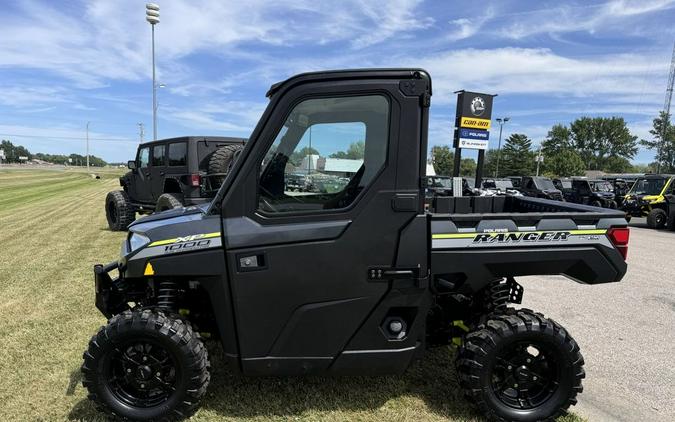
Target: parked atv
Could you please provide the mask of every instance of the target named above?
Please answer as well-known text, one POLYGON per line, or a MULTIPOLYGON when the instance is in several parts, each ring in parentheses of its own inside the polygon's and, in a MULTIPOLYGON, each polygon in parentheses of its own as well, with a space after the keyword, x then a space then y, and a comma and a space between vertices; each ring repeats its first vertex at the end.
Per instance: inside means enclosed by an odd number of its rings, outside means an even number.
POLYGON ((550 178, 538 176, 526 176, 521 178, 518 190, 524 195, 530 197, 550 199, 558 201, 563 201, 564 199, 561 191, 555 187, 550 178))
POLYGON ((636 181, 626 196, 622 208, 626 213, 626 217, 629 222, 631 217, 646 217, 648 227, 658 229, 665 227, 668 217, 667 206, 665 196, 671 194, 675 193, 675 188, 674 177, 669 175, 646 175, 636 181))
POLYGON ((122 189, 108 193, 105 203, 106 216, 110 230, 117 231, 125 230, 135 219, 136 213, 145 214, 185 206, 202 204, 210 201, 225 177, 229 169, 243 147, 245 140, 238 138, 214 137, 181 137, 149 142, 139 145, 135 160, 128 161, 128 167, 131 171, 120 178, 122 189))
POLYGON ((566 201, 576 203, 598 207, 609 208, 618 208, 614 199, 614 193, 610 191, 611 187, 608 181, 590 181, 584 178, 566 178, 564 179, 554 179, 553 182, 556 187, 561 190, 566 201))

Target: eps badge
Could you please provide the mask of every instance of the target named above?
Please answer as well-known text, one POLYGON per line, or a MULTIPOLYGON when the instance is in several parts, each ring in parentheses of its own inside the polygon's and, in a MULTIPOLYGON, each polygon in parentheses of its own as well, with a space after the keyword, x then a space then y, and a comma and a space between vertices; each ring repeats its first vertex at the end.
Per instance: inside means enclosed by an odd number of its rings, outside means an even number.
POLYGON ((482 97, 477 96, 471 101, 470 108, 471 111, 474 116, 480 116, 484 113, 485 109, 485 103, 482 97))

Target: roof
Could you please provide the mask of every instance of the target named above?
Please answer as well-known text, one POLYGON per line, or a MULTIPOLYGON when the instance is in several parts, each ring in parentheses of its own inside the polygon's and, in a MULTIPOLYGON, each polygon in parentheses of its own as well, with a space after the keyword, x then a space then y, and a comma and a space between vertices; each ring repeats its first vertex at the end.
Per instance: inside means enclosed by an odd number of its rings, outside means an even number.
POLYGON ((283 81, 278 82, 272 85, 265 96, 269 98, 284 88, 290 87, 298 83, 312 81, 338 80, 370 78, 406 78, 415 77, 419 78, 426 77, 429 81, 429 94, 431 94, 431 80, 428 73, 424 70, 419 68, 373 68, 369 69, 354 69, 332 70, 302 73, 291 77, 283 81))
POLYGON ((244 143, 248 140, 245 138, 232 137, 214 136, 185 136, 181 137, 178 137, 162 139, 144 142, 139 145, 151 145, 157 143, 162 143, 183 141, 192 142, 207 141, 211 142, 234 143, 239 144, 244 143))
POLYGON ((363 164, 363 160, 348 159, 332 158, 326 158, 325 160, 324 171, 336 172, 351 173, 357 173, 363 164))

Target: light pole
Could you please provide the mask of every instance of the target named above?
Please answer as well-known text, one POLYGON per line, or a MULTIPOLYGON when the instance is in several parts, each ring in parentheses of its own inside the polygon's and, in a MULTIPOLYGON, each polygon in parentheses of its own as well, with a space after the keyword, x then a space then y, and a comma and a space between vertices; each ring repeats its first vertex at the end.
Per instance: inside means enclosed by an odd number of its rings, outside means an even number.
POLYGON ((87 170, 89 173, 89 128, 90 122, 88 121, 86 125, 86 162, 87 170))
POLYGON ((498 148, 496 166, 495 173, 494 177, 498 177, 499 173, 499 169, 500 157, 501 147, 502 133, 503 125, 510 120, 510 117, 504 117, 502 118, 498 118, 495 120, 499 123, 500 127, 499 135, 498 148))
POLYGON ((154 3, 146 3, 146 20, 151 24, 152 32, 152 73, 153 95, 153 140, 157 140, 157 106, 156 91, 157 87, 156 83, 155 60, 155 25, 160 22, 159 15, 159 6, 154 3))

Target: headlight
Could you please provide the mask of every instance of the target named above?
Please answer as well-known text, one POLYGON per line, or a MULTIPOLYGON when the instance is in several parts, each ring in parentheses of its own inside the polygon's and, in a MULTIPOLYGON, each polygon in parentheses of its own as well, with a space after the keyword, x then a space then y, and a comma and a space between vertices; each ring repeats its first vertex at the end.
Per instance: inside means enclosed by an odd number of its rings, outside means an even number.
POLYGON ((129 252, 133 252, 145 246, 150 243, 150 239, 146 236, 142 234, 132 232, 129 237, 128 242, 129 240, 129 252))

